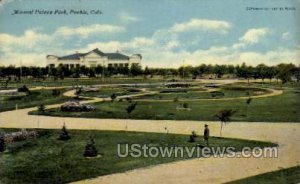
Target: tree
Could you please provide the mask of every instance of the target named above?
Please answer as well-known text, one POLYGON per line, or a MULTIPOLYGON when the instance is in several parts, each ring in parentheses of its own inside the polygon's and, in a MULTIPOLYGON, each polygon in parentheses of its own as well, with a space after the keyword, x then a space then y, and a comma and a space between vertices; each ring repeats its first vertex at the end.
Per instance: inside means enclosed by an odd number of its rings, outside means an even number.
POLYGON ((294 66, 296 65, 290 64, 279 64, 278 66, 279 70, 279 74, 278 72, 277 77, 281 80, 282 84, 284 84, 290 81, 291 81, 292 73, 293 75, 293 69, 294 71, 296 67, 294 66))
POLYGON ((85 156, 83 157, 96 157, 98 152, 95 146, 95 142, 93 138, 91 136, 87 142, 86 147, 85 145, 85 150, 83 155, 85 156))
POLYGON ((267 79, 268 78, 270 81, 271 84, 272 79, 275 77, 277 72, 278 72, 276 67, 272 67, 274 66, 270 67, 267 67, 265 75, 267 79))
POLYGON ((52 92, 52 96, 60 96, 60 91, 57 89, 53 89, 52 92))
POLYGON ((131 103, 126 109, 126 110, 128 114, 128 115, 132 113, 130 112, 133 112, 135 109, 137 105, 137 102, 133 103, 131 103))
POLYGON ((82 88, 80 87, 76 89, 75 94, 77 99, 79 99, 79 97, 82 92, 82 88))
POLYGON ((226 66, 224 65, 215 65, 214 67, 214 71, 213 71, 217 77, 217 78, 221 78, 226 72, 226 66))
POLYGON ((68 140, 72 137, 70 137, 65 125, 66 124, 64 124, 59 135, 59 140, 68 140))
POLYGON ((237 67, 237 76, 243 78, 244 78, 248 80, 248 85, 249 83, 249 79, 251 75, 251 70, 252 68, 245 65, 247 64, 243 63, 241 67, 237 67))
POLYGON ((21 86, 23 87, 18 88, 18 92, 29 92, 29 90, 26 85, 21 86))
POLYGON ((44 104, 40 104, 38 107, 38 111, 41 112, 45 112, 45 105, 44 104))
POLYGON ((8 77, 6 81, 5 82, 5 88, 7 88, 10 81, 11 81, 11 77, 8 77))
POLYGON ((237 112, 231 109, 224 109, 226 110, 222 110, 217 113, 216 116, 220 121, 221 123, 220 132, 220 136, 222 136, 222 132, 223 124, 225 124, 231 121, 231 117, 237 112))
POLYGON ((118 96, 114 93, 109 97, 111 98, 111 102, 115 102, 114 101, 117 97, 118 96))
POLYGON ((94 68, 90 68, 89 71, 89 78, 92 78, 96 76, 95 69, 94 68))
POLYGON ((132 76, 136 76, 142 74, 143 72, 140 65, 138 64, 132 64, 130 68, 130 73, 132 76))
POLYGON ((256 69, 258 73, 258 77, 264 82, 264 79, 267 78, 267 74, 268 68, 265 64, 259 64, 256 68, 256 69))

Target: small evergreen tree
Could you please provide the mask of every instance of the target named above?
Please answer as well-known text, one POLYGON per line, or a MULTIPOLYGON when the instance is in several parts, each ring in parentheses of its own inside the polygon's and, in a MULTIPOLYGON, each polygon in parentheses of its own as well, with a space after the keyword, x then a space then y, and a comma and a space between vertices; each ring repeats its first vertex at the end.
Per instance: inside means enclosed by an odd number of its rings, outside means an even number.
POLYGON ((72 137, 70 137, 65 125, 66 124, 64 124, 61 131, 59 135, 59 140, 68 140, 72 137))
POLYGON ((137 103, 137 102, 130 104, 126 109, 127 113, 129 114, 133 111, 135 110, 137 103))
POLYGON ((117 97, 118 96, 114 93, 113 93, 110 98, 111 98, 111 102, 115 102, 114 101, 117 97))
POLYGON ((40 104, 38 107, 38 111, 41 112, 45 112, 45 105, 44 104, 40 104))
POLYGON ((85 148, 84 155, 86 157, 96 157, 97 155, 97 150, 95 146, 95 142, 93 138, 90 137, 87 143, 85 148))

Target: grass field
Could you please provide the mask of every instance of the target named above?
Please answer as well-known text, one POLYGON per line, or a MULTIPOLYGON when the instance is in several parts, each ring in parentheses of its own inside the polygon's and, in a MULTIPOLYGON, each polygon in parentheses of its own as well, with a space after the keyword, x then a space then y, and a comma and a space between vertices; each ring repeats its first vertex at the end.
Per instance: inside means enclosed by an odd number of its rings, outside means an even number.
POLYGON ((176 98, 180 100, 189 99, 214 99, 225 98, 240 97, 255 96, 259 94, 265 94, 269 92, 265 90, 257 88, 248 88, 242 87, 244 88, 226 86, 228 87, 223 87, 216 91, 209 92, 203 91, 203 88, 198 91, 194 89, 187 89, 186 88, 187 92, 182 92, 164 93, 160 93, 152 95, 143 96, 139 97, 139 99, 143 99, 164 100, 173 100, 176 98))
MULTIPOLYGON (((12 143, 7 146, 7 151, 0 154, 0 183, 6 184, 15 183, 13 184, 24 183, 64 183, 113 173, 122 172, 129 170, 188 158, 185 153, 183 158, 177 157, 165 158, 159 157, 155 158, 147 157, 140 157, 136 158, 132 157, 121 158, 117 156, 117 143, 128 144, 136 143, 141 145, 170 147, 177 146, 185 146, 192 147, 199 143, 203 145, 202 137, 198 137, 196 143, 188 143, 188 135, 165 134, 153 133, 143 133, 111 131, 90 131, 70 130, 71 139, 67 141, 62 141, 58 140, 59 130, 38 130, 40 137, 36 139, 29 139, 24 141, 12 143), (101 157, 90 159, 83 157, 84 147, 89 136, 93 136, 95 140, 98 151, 101 155, 101 157)), ((224 146, 222 147, 234 146, 239 152, 243 146, 253 147, 264 147, 277 146, 276 144, 264 142, 222 138, 216 138, 212 137, 210 141, 210 146, 224 146)), ((13 130, 5 129, 0 129, 0 131, 9 132, 13 130)))
POLYGON ((251 177, 235 181, 227 183, 228 184, 296 184, 300 183, 300 166, 295 166, 297 167, 287 168, 289 169, 284 169, 277 171, 267 173, 251 177))
MULTIPOLYGON (((53 78, 48 78, 44 80, 39 80, 22 78, 22 82, 11 81, 8 85, 8 88, 12 88, 19 87, 25 85, 29 87, 40 86, 56 86, 54 87, 62 86, 66 86, 87 85, 97 85, 101 84, 126 83, 144 83, 161 82, 165 81, 168 79, 165 80, 161 78, 151 78, 145 79, 141 77, 137 78, 105 78, 103 81, 102 78, 66 78, 63 80, 59 79, 57 80, 51 79, 53 78)), ((6 81, 3 81, 2 84, 0 82, 0 89, 2 85, 3 87, 5 82, 6 81)))
POLYGON ((32 107, 37 106, 41 104, 47 105, 52 104, 63 102, 71 98, 63 96, 62 92, 63 93, 65 90, 59 90, 61 94, 58 96, 53 96, 52 94, 52 90, 37 90, 35 91, 30 91, 27 95, 21 96, 10 96, 12 97, 4 96, 0 96, 0 112, 15 109, 17 103, 17 105, 19 109, 28 107, 32 107))
MULTIPOLYGON (((217 120, 215 116, 220 110, 227 109, 231 109, 238 110, 236 114, 232 117, 232 121, 267 122, 300 122, 300 105, 299 101, 300 93, 298 90, 289 88, 290 89, 285 89, 283 94, 276 96, 263 98, 253 99, 251 103, 248 106, 245 99, 213 101, 214 100, 206 101, 186 101, 190 110, 177 110, 176 107, 181 106, 185 101, 179 99, 179 102, 166 102, 157 100, 155 101, 139 101, 135 110, 129 115, 127 114, 126 109, 129 104, 127 101, 117 102, 103 102, 94 104, 96 111, 92 112, 62 112, 58 109, 50 109, 45 111, 44 115, 57 116, 77 117, 98 118, 119 118, 124 119, 128 118, 133 119, 159 119, 182 120, 217 120)), ((37 114, 37 112, 31 112, 31 114, 37 114)))

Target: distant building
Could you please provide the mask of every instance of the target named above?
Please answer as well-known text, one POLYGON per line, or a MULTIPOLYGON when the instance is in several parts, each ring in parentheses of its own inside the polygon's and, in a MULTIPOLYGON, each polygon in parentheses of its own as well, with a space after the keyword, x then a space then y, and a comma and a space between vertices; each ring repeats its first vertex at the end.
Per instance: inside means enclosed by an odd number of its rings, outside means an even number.
POLYGON ((114 53, 106 53, 102 52, 98 49, 95 49, 91 51, 86 53, 77 53, 69 55, 59 57, 59 56, 52 55, 48 55, 46 56, 47 60, 47 65, 50 67, 56 67, 60 65, 61 64, 70 68, 78 67, 82 66, 91 67, 101 66, 110 67, 129 67, 134 64, 140 64, 142 57, 140 54, 134 54, 131 56, 127 56, 118 52, 118 51, 114 53))

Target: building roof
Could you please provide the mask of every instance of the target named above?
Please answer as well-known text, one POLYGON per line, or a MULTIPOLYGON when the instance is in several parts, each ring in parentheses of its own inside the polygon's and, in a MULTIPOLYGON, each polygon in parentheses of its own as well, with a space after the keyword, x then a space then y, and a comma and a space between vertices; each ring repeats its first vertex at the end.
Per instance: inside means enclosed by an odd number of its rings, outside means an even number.
POLYGON ((102 56, 106 56, 109 58, 107 59, 116 60, 129 60, 129 57, 123 54, 117 52, 115 53, 104 53, 97 48, 89 52, 85 53, 77 53, 69 55, 58 57, 59 60, 76 60, 81 58, 79 57, 83 57, 87 55, 92 52, 94 52, 99 55, 102 56))
POLYGON ((86 54, 80 53, 76 53, 74 54, 68 55, 60 57, 58 57, 58 59, 63 60, 71 60, 78 59, 84 55, 86 54))
POLYGON ((105 53, 105 55, 109 58, 107 59, 120 60, 127 60, 130 58, 128 56, 118 53, 105 53))

